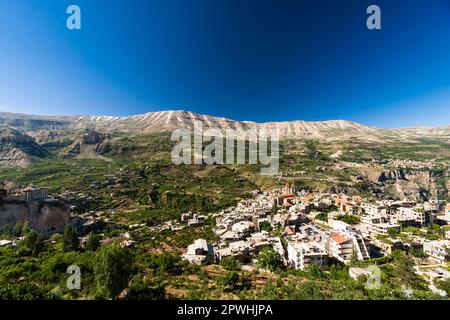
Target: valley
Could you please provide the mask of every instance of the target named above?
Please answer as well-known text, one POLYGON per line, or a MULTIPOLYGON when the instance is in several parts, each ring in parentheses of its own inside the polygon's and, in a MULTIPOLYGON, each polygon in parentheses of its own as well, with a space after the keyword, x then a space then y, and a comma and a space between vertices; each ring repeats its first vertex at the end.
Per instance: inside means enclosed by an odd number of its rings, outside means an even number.
MULTIPOLYGON (((234 267, 221 263, 209 265, 186 264, 180 257, 195 240, 202 239, 215 244, 220 240, 216 232, 218 213, 250 203, 263 194, 270 199, 287 184, 292 185, 303 195, 294 201, 315 202, 307 197, 333 195, 350 199, 362 199, 357 203, 398 202, 423 205, 437 200, 450 203, 450 128, 377 129, 348 121, 261 123, 236 121, 182 111, 164 111, 128 117, 71 116, 55 117, 0 113, 0 182, 5 190, 22 190, 31 184, 47 190, 55 200, 70 208, 70 224, 78 236, 76 249, 64 249, 68 231, 58 224, 58 230, 42 235, 38 253, 16 254, 13 247, 0 248, 0 283, 9 283, 9 278, 21 277, 30 281, 35 291, 45 298, 72 299, 110 298, 131 299, 139 297, 156 298, 242 298, 246 299, 307 298, 305 291, 293 290, 295 286, 311 287, 310 298, 356 298, 361 299, 383 297, 382 293, 368 293, 346 275, 348 266, 336 264, 321 271, 281 268, 273 271, 234 267), (199 121, 205 128, 232 129, 276 128, 280 136, 280 171, 272 176, 261 176, 259 164, 174 165, 171 160, 171 152, 175 144, 171 139, 171 131, 178 128, 190 128, 199 121), (97 275, 95 262, 114 242, 125 243, 131 253, 133 270, 128 271, 136 284, 111 291, 101 291, 93 280, 97 275), (64 288, 65 267, 73 263, 80 265, 86 274, 81 291, 71 291, 64 288), (180 215, 189 213, 206 217, 198 226, 188 227, 180 221, 180 215), (86 241, 95 234, 101 239, 101 249, 87 250, 86 241), (338 284, 343 278, 349 291, 345 297, 338 295, 338 284), (33 269, 27 270, 27 264, 33 264, 33 269)), ((22 213, 19 223, 2 223, 1 234, 8 241, 17 241, 21 237, 29 237, 29 223, 22 213)), ((401 268, 409 257, 387 254, 383 261, 393 268, 401 268)), ((270 236, 278 237, 285 246, 284 230, 270 227, 270 236)), ((0 217, 12 214, 7 200, 0 204, 0 217)), ((326 216, 335 206, 316 208, 320 217, 326 216)), ((425 233, 435 236, 434 226, 422 226, 425 233)), ((313 216, 306 218, 319 227, 325 223, 313 216)), ((26 289, 9 284, 12 291, 26 289)), ((263 212, 271 211, 268 199, 263 212)), ((401 276, 390 275, 398 284, 401 276)), ((287 209, 280 202, 278 211, 287 209)), ((415 288, 425 290, 421 283, 415 288)), ((360 261, 358 265, 364 266, 367 261, 360 261)))

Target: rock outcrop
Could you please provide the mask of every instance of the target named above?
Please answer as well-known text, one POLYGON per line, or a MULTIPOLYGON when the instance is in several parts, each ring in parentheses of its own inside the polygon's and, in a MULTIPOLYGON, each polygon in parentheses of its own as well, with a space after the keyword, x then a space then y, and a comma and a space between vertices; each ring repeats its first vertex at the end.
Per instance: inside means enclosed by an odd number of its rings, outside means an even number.
POLYGON ((62 156, 67 157, 74 157, 83 156, 88 158, 97 157, 99 156, 99 150, 102 150, 102 144, 110 139, 107 135, 103 134, 91 130, 84 133, 77 137, 75 141, 63 151, 62 156))
POLYGON ((389 180, 407 180, 405 172, 403 170, 399 169, 400 170, 386 171, 381 172, 381 173, 378 178, 378 182, 379 182, 383 183, 389 180))
POLYGON ((4 165, 25 166, 30 163, 33 157, 39 158, 47 156, 48 152, 35 142, 33 138, 16 130, 6 127, 0 127, 0 166, 4 165))
POLYGON ((59 201, 28 201, 30 202, 11 200, 4 200, 0 202, 0 225, 4 225, 8 224, 12 226, 16 225, 18 223, 28 222, 30 227, 47 235, 55 232, 59 232, 63 231, 65 225, 70 222, 70 211, 68 207, 59 201))

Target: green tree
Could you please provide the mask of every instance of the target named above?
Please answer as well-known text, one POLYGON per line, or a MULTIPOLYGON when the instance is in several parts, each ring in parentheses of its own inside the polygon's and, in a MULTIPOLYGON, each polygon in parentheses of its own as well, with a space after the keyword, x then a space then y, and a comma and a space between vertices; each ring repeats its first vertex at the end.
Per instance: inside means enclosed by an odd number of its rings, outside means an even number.
POLYGON ((425 280, 416 274, 414 267, 415 264, 412 258, 408 256, 403 252, 399 250, 393 252, 394 262, 394 274, 401 285, 406 288, 411 288, 417 290, 426 290, 427 288, 425 280))
POLYGON ((176 267, 181 261, 181 257, 178 255, 173 254, 169 253, 164 253, 147 256, 145 260, 146 260, 149 267, 153 269, 158 271, 160 273, 164 273, 176 267))
POLYGON ((219 285, 225 289, 235 289, 239 281, 239 276, 238 272, 233 270, 234 271, 228 271, 225 275, 217 277, 216 281, 219 285))
POLYGON ((63 250, 66 251, 75 251, 79 249, 79 242, 78 235, 75 229, 72 225, 68 224, 65 228, 62 236, 63 250))
POLYGON ((447 279, 439 281, 438 280, 436 284, 437 288, 438 288, 447 292, 447 296, 450 296, 450 278, 447 278, 447 279))
POLYGON ((241 264, 236 258, 232 257, 225 257, 220 261, 220 265, 224 267, 225 269, 230 270, 238 270, 241 268, 241 264))
POLYGON ((350 265, 353 266, 357 265, 358 261, 357 249, 358 248, 354 247, 350 262, 350 265))
POLYGON ((265 221, 261 224, 260 229, 260 230, 267 231, 267 232, 271 232, 273 229, 271 225, 268 221, 265 221))
POLYGON ((257 260, 257 265, 261 268, 266 269, 272 271, 274 271, 282 265, 280 255, 271 248, 266 247, 262 249, 258 255, 257 260))
POLYGON ((342 215, 337 217, 337 220, 342 221, 349 224, 356 224, 360 222, 361 221, 359 217, 358 216, 350 215, 342 215))
POLYGON ((387 230, 389 231, 388 232, 389 236, 393 237, 393 238, 397 237, 400 233, 401 232, 397 229, 395 228, 391 228, 387 230))
POLYGON ((94 252, 95 251, 100 247, 100 240, 98 235, 92 231, 88 234, 88 235, 85 246, 86 250, 94 252))
POLYGON ((5 285, 0 286, 0 300, 49 300, 54 298, 45 287, 36 285, 36 284, 29 282, 22 282, 20 283, 9 283, 5 285))
POLYGON ((131 275, 133 259, 128 249, 122 247, 117 243, 102 247, 99 252, 95 264, 94 271, 96 280, 97 290, 100 296, 113 299, 127 286, 131 275))
POLYGON ((36 256, 40 253, 44 246, 43 237, 38 232, 34 230, 30 230, 24 237, 24 238, 21 242, 20 240, 19 250, 19 254, 24 255, 29 255, 36 256))
POLYGON ((128 300, 159 300, 164 299, 165 295, 165 285, 160 281, 150 281, 141 275, 136 275, 131 281, 129 293, 127 297, 128 300))
POLYGON ((309 278, 315 280, 320 279, 324 277, 324 273, 322 269, 316 264, 312 264, 306 269, 306 273, 309 278))

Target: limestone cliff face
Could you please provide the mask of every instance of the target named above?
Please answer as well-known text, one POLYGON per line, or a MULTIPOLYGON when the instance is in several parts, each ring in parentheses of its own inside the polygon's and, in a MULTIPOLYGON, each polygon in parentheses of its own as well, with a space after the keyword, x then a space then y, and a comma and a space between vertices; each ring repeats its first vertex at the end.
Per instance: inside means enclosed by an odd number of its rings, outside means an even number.
POLYGON ((109 136, 105 135, 91 130, 82 134, 69 146, 62 152, 61 156, 68 157, 87 156, 88 158, 95 157, 102 148, 104 142, 109 141, 109 136))
POLYGON ((408 180, 404 171, 400 169, 397 170, 387 171, 385 171, 381 172, 380 176, 378 178, 378 182, 382 182, 381 183, 385 182, 389 180, 408 180))
POLYGON ((28 222, 31 228, 35 229, 45 234, 49 234, 63 231, 65 225, 70 222, 70 212, 67 206, 57 201, 53 201, 49 202, 45 201, 34 201, 28 202, 7 200, 0 203, 0 225, 8 224, 13 226, 20 222, 28 222))

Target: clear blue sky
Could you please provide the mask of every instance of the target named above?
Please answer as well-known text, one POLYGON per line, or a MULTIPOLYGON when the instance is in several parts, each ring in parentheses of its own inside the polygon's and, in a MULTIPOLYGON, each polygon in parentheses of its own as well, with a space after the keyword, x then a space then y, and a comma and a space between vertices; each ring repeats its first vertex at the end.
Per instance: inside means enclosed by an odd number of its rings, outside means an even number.
POLYGON ((293 1, 275 0, 103 0, 0 0, 0 111, 39 114, 70 114, 125 115, 172 109, 183 109, 240 120, 269 121, 346 119, 380 127, 431 126, 450 125, 450 0, 336 0, 332 1, 318 0, 293 1), (382 9, 382 31, 369 31, 366 27, 366 7, 377 3, 382 9), (66 27, 66 7, 71 4, 78 4, 82 11, 82 31, 69 31, 66 27))

